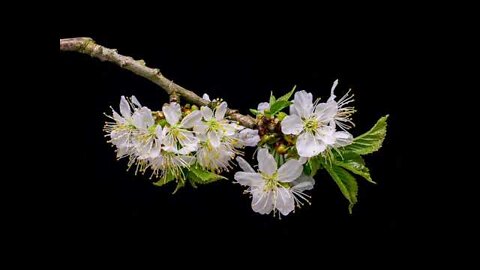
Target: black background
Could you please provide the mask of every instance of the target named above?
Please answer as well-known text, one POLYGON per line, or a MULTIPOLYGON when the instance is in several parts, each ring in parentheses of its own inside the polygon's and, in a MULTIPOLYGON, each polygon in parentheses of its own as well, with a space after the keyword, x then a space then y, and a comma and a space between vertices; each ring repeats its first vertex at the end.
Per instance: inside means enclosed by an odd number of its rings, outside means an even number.
POLYGON ((76 227, 64 236, 85 240, 112 242, 134 241, 171 243, 170 239, 198 240, 253 244, 273 240, 304 240, 320 248, 336 243, 343 245, 372 245, 371 252, 379 252, 387 246, 409 238, 410 232, 422 230, 413 214, 420 207, 415 204, 415 178, 409 174, 412 161, 408 158, 413 148, 411 141, 413 126, 410 119, 415 113, 409 100, 423 93, 416 86, 420 62, 415 56, 423 48, 414 42, 416 34, 400 21, 387 20, 387 15, 380 24, 377 20, 361 23, 353 21, 344 28, 333 23, 328 25, 314 19, 306 21, 268 21, 262 24, 247 25, 240 20, 236 25, 222 25, 222 20, 209 23, 193 20, 185 26, 172 20, 153 22, 147 27, 131 24, 120 24, 115 20, 93 25, 63 23, 58 38, 89 36, 106 47, 118 49, 120 53, 145 60, 148 66, 160 68, 163 74, 177 83, 200 94, 207 92, 212 97, 223 97, 232 108, 237 108, 245 113, 262 101, 267 101, 270 91, 280 94, 290 89, 294 85, 324 99, 328 97, 332 82, 338 77, 337 97, 352 87, 357 111, 354 117, 356 126, 351 132, 356 136, 366 131, 383 115, 390 114, 387 137, 382 150, 365 158, 377 185, 371 184, 359 178, 359 200, 352 215, 348 213, 347 202, 328 175, 323 172, 316 176, 316 186, 312 194, 312 204, 282 219, 256 214, 251 210, 249 197, 242 194, 243 188, 225 181, 193 189, 189 186, 172 195, 174 186, 156 187, 149 183, 147 176, 135 176, 133 171, 126 172, 126 160, 116 161, 114 150, 106 141, 102 128, 110 106, 117 108, 121 95, 135 95, 142 103, 155 111, 168 101, 168 96, 155 85, 112 64, 104 63, 84 55, 63 52, 59 54, 59 75, 61 91, 56 95, 70 115, 67 121, 62 121, 61 134, 68 134, 69 147, 64 149, 63 168, 58 193, 62 198, 59 213, 69 225, 76 227))

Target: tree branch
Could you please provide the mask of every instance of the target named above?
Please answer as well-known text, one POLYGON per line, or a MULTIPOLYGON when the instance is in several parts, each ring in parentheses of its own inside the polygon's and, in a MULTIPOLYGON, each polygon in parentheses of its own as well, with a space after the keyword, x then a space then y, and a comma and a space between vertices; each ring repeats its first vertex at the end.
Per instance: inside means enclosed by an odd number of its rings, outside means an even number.
MULTIPOLYGON (((147 79, 156 84, 166 91, 170 96, 170 100, 178 100, 178 97, 182 97, 187 101, 200 106, 205 106, 210 103, 193 92, 177 84, 163 76, 159 69, 147 67, 143 60, 136 60, 131 57, 125 56, 118 53, 117 50, 104 47, 95 43, 93 39, 86 37, 77 37, 79 38, 60 39, 60 51, 68 51, 77 52, 89 55, 102 61, 106 61, 114 63, 121 67, 147 79)), ((246 127, 251 128, 255 126, 255 119, 251 116, 239 114, 237 110, 230 110, 227 113, 231 120, 237 121, 242 125, 246 127)))

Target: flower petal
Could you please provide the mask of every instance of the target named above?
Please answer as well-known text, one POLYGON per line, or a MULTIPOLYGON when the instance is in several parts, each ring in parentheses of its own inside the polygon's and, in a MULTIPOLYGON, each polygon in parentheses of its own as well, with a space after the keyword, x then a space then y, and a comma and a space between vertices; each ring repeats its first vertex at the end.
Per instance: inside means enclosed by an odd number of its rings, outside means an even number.
POLYGON ((180 126, 187 129, 191 128, 195 126, 201 121, 202 115, 200 111, 196 110, 187 115, 181 122, 180 126))
POLYGON ((303 126, 304 126, 303 122, 299 116, 295 115, 290 115, 286 117, 285 118, 281 123, 281 128, 283 133, 286 134, 292 134, 296 135, 300 134, 303 130, 303 126))
POLYGON ((260 140, 260 136, 258 134, 258 130, 255 130, 247 128, 243 130, 238 134, 238 137, 241 142, 244 146, 248 146, 252 147, 257 145, 260 140))
POLYGON ((124 96, 121 96, 120 107, 120 112, 121 114, 124 118, 128 119, 130 118, 132 113, 131 110, 130 106, 128 102, 124 96))
POLYGON ((202 134, 205 135, 208 129, 208 125, 203 122, 198 122, 193 128, 195 133, 199 134, 198 135, 202 134))
POLYGON ((334 133, 334 136, 336 140, 335 142, 335 146, 339 146, 341 147, 346 146, 352 143, 353 141, 353 135, 348 132, 343 131, 339 131, 334 133))
POLYGON ((198 139, 197 139, 192 131, 185 130, 179 129, 178 132, 179 132, 177 136, 179 143, 184 147, 189 146, 193 148, 197 148, 196 146, 198 143, 198 139))
POLYGON ((214 147, 218 147, 220 144, 220 137, 218 133, 214 131, 211 131, 207 133, 207 136, 209 140, 211 145, 214 147))
POLYGON ((163 112, 167 121, 170 125, 176 125, 181 117, 181 108, 179 104, 174 102, 173 102, 169 104, 165 104, 162 109, 163 112))
POLYGON ((215 114, 215 118, 218 120, 222 120, 224 117, 227 110, 227 104, 224 100, 216 109, 215 114))
POLYGON ((263 181, 263 179, 261 175, 257 173, 247 172, 236 172, 234 176, 234 179, 240 184, 246 186, 254 186, 257 184, 258 184, 263 181))
POLYGON ((262 148, 258 150, 257 159, 258 161, 259 171, 266 174, 270 176, 274 174, 276 172, 277 168, 277 164, 274 158, 268 151, 266 148, 262 148))
POLYGON ((202 97, 204 99, 208 101, 211 101, 209 95, 206 93, 204 93, 202 97))
POLYGON ((213 111, 208 107, 207 106, 203 106, 202 108, 201 106, 201 112, 203 117, 206 121, 210 121, 208 120, 212 119, 213 115, 213 111))
POLYGON ((118 123, 122 123, 121 124, 125 123, 125 119, 112 108, 112 116, 114 120, 118 123))
POLYGON ((255 171, 247 161, 241 157, 237 157, 236 160, 241 169, 245 172, 254 173, 255 171))
POLYGON ((313 177, 302 174, 300 177, 293 182, 291 183, 293 184, 292 189, 302 192, 306 190, 310 190, 313 189, 315 182, 314 178, 313 177))
POLYGON ((321 103, 316 106, 314 113, 315 114, 317 119, 323 123, 325 124, 330 122, 334 120, 334 118, 338 111, 338 106, 336 102, 334 101, 330 101, 326 103, 321 103))
POLYGON ((324 144, 328 145, 332 145, 335 143, 336 139, 334 135, 335 134, 335 130, 333 127, 329 126, 324 126, 318 129, 317 128, 317 132, 316 136, 317 140, 321 140, 324 144))
POLYGON ((312 157, 317 155, 325 150, 326 148, 325 144, 321 141, 317 140, 312 133, 308 132, 304 132, 306 133, 301 134, 297 139, 296 145, 299 156, 304 157, 312 157))
POLYGON ((257 110, 261 112, 265 112, 263 111, 271 109, 270 108, 270 104, 267 102, 261 102, 263 103, 259 103, 258 107, 257 105, 257 110))
POLYGON ((278 173, 278 181, 283 182, 291 182, 297 179, 302 174, 303 170, 303 166, 298 160, 290 159, 279 168, 278 173))
POLYGON ((142 107, 142 106, 138 100, 133 94, 131 97, 131 99, 132 103, 139 108, 142 107))
POLYGON ((283 187, 281 187, 277 189, 277 190, 275 207, 279 210, 281 214, 286 216, 287 215, 294 210, 295 206, 295 202, 294 197, 290 190, 287 189, 283 187))
POLYGON ((133 123, 135 127, 139 129, 144 130, 153 125, 154 124, 154 120, 151 111, 147 107, 143 107, 136 111, 135 111, 132 117, 133 123))
POLYGON ((313 111, 313 98, 312 94, 302 90, 303 91, 296 92, 294 98, 293 105, 295 106, 295 110, 296 110, 300 117, 307 118, 313 111))
POLYGON ((266 214, 270 213, 273 209, 273 192, 267 192, 263 191, 263 187, 259 185, 259 187, 253 190, 252 191, 252 209, 256 212, 260 213, 261 214, 266 214))
POLYGON ((331 90, 331 95, 329 99, 327 100, 329 101, 333 100, 337 97, 334 95, 334 91, 336 87, 338 84, 338 79, 336 79, 333 84, 331 90))
POLYGON ((164 134, 163 130, 161 126, 162 125, 157 125, 156 129, 155 130, 156 135, 158 140, 161 142, 163 140, 164 134))

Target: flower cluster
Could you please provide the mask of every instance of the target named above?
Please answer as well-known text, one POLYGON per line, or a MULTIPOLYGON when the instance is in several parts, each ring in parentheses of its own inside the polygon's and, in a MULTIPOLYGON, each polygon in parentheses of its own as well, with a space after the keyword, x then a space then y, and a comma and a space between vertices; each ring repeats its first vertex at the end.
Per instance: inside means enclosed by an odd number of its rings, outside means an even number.
POLYGON ((256 212, 264 214, 279 212, 284 215, 289 214, 296 206, 300 207, 304 201, 309 202, 310 197, 303 192, 313 188, 315 181, 312 177, 303 173, 305 163, 311 158, 327 153, 333 149, 346 146, 352 143, 353 136, 346 130, 353 126, 350 116, 354 113, 354 108, 345 106, 353 101, 352 96, 345 95, 339 101, 335 101, 334 91, 339 81, 335 81, 332 87, 330 99, 321 104, 318 99, 314 101, 312 94, 305 91, 296 92, 290 106, 290 115, 283 115, 281 123, 272 115, 267 116, 273 106, 270 102, 263 102, 258 105, 257 110, 260 123, 265 123, 267 132, 261 132, 262 137, 269 138, 268 130, 274 133, 272 152, 276 155, 283 157, 278 159, 283 164, 278 164, 275 158, 268 152, 269 143, 268 139, 264 140, 266 148, 259 148, 257 157, 259 172, 255 171, 243 158, 238 157, 237 162, 244 172, 237 172, 234 177, 238 183, 248 187, 247 191, 252 197, 252 209, 256 212), (286 144, 290 143, 293 151, 287 152, 278 147, 284 138, 288 138, 286 144), (279 124, 281 132, 274 126, 279 124), (340 127, 341 131, 337 131, 336 127, 340 127), (281 139, 275 139, 280 135, 281 139))
POLYGON ((209 102, 209 106, 181 105, 175 102, 164 104, 161 111, 152 111, 139 103, 134 96, 128 99, 122 96, 120 103, 120 114, 112 109, 111 122, 106 122, 105 129, 109 142, 115 145, 118 159, 128 157, 128 167, 135 166, 137 172, 145 173, 149 169, 158 186, 176 180, 178 189, 188 181, 193 186, 209 183, 224 178, 220 173, 233 169, 235 159, 241 169, 234 174, 234 182, 247 188, 245 192, 252 197, 251 206, 254 211, 261 214, 287 215, 305 204, 310 204, 311 197, 304 192, 313 189, 315 182, 314 177, 319 169, 325 169, 339 187, 342 193, 349 202, 350 212, 357 201, 358 186, 353 174, 358 175, 373 183, 369 170, 361 156, 379 150, 386 135, 386 121, 388 116, 382 117, 371 130, 354 139, 348 130, 354 126, 351 117, 355 110, 351 105, 353 98, 349 91, 338 100, 334 93, 338 80, 333 83, 330 96, 325 102, 313 98, 313 94, 302 90, 295 93, 295 88, 277 99, 272 93, 269 102, 261 102, 257 108, 249 110, 255 115, 255 129, 246 128, 226 116, 228 112, 227 103, 219 99, 211 101, 207 94, 202 97, 209 102), (257 166, 251 166, 242 156, 242 149, 247 146, 256 147, 257 166))
POLYGON ((177 181, 185 181, 186 173, 192 166, 199 167, 205 171, 218 173, 230 169, 233 160, 245 146, 256 146, 260 139, 257 131, 245 128, 225 118, 227 110, 227 102, 212 103, 218 105, 213 108, 204 106, 199 109, 195 106, 181 107, 179 103, 172 102, 163 106, 162 111, 152 112, 149 108, 142 106, 133 95, 129 100, 122 95, 120 103, 120 114, 112 109, 112 116, 108 116, 114 121, 106 123, 105 130, 110 138, 109 142, 115 145, 118 159, 128 157, 129 161, 128 166, 136 165, 136 172, 146 173, 147 169, 151 169, 152 175, 160 179, 177 179, 177 181))

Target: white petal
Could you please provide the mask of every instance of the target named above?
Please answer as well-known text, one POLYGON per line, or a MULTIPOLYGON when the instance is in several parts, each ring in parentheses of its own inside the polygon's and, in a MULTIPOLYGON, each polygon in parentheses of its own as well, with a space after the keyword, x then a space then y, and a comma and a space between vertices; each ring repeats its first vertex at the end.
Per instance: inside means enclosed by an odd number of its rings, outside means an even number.
POLYGON ((145 130, 154 124, 154 120, 151 111, 146 107, 142 107, 142 108, 134 112, 133 116, 132 117, 133 123, 138 129, 145 130))
POLYGON ((298 160, 302 165, 306 163, 308 160, 308 158, 304 157, 300 157, 298 160))
POLYGON ((120 107, 120 112, 123 117, 127 119, 129 119, 131 116, 131 110, 130 106, 128 102, 124 96, 121 96, 120 107))
POLYGON ((142 107, 140 103, 137 98, 133 95, 132 94, 131 99, 132 103, 138 107, 138 108, 142 107))
POLYGON ((335 145, 338 146, 342 146, 340 147, 346 146, 352 143, 353 141, 353 136, 348 132, 343 131, 339 131, 334 133, 334 136, 336 139, 335 145))
POLYGON ((270 176, 274 174, 276 172, 277 168, 277 164, 274 158, 268 151, 266 148, 262 148, 258 150, 257 159, 260 172, 264 173, 270 176))
POLYGON ((286 117, 285 118, 281 123, 281 128, 283 133, 286 134, 292 134, 297 135, 301 133, 303 129, 303 122, 298 115, 290 115, 286 117))
POLYGON ((297 179, 302 174, 303 170, 303 166, 298 160, 290 159, 279 168, 278 173, 278 181, 283 182, 291 182, 297 179))
POLYGON ((334 118, 338 111, 338 106, 336 102, 334 101, 330 101, 326 103, 321 103, 316 106, 315 111, 316 118, 324 124, 334 120, 334 118))
POLYGON ((335 129, 330 126, 325 126, 318 129, 317 128, 317 132, 316 136, 317 140, 321 140, 324 144, 328 145, 332 145, 335 143, 336 139, 334 135, 335 133, 335 129))
POLYGON ((220 144, 220 137, 218 133, 214 131, 211 131, 207 133, 207 136, 209 140, 211 145, 214 147, 218 147, 220 144))
POLYGON ((187 115, 181 122, 180 126, 187 129, 191 128, 197 125, 201 120, 202 116, 200 111, 196 110, 187 115))
POLYGON ((240 132, 238 136, 244 146, 248 146, 252 147, 257 145, 260 140, 260 136, 258 134, 258 130, 255 130, 247 128, 240 132))
POLYGON ((241 169, 245 172, 247 172, 254 173, 255 171, 247 161, 241 157, 237 157, 236 160, 241 169))
POLYGON ((229 137, 235 135, 236 131, 237 131, 233 125, 229 124, 223 124, 224 131, 224 135, 229 137))
POLYGON ((261 214, 266 214, 270 213, 273 209, 273 192, 265 192, 263 191, 263 187, 258 187, 258 188, 252 191, 252 209, 256 212, 260 213, 261 214))
POLYGON ((292 181, 293 187, 291 188, 301 192, 302 192, 306 190, 310 190, 313 189, 315 182, 314 178, 313 177, 302 174, 298 179, 293 182, 292 181))
POLYGON ((209 95, 206 93, 204 93, 202 97, 204 99, 208 101, 211 101, 209 95))
POLYGON ((201 112, 203 117, 206 121, 209 121, 213 116, 213 112, 210 108, 206 106, 202 106, 201 108, 201 112))
POLYGON ((292 103, 292 106, 291 104, 289 108, 290 112, 290 115, 295 115, 300 116, 296 109, 296 108, 292 103))
POLYGON ((290 190, 287 189, 283 187, 281 187, 277 189, 276 203, 275 206, 281 213, 282 214, 286 216, 287 215, 292 211, 293 211, 295 207, 295 203, 293 195, 290 190))
POLYGON ((121 116, 112 108, 112 116, 115 121, 119 123, 123 123, 121 124, 125 123, 125 119, 121 116))
POLYGON ((161 126, 162 125, 158 125, 155 130, 156 135, 158 140, 161 142, 163 140, 164 134, 163 130, 161 126))
POLYGON ((203 122, 198 122, 193 128, 195 133, 200 134, 205 134, 207 132, 208 128, 208 126, 203 122))
POLYGON ((312 113, 313 109, 313 98, 312 94, 302 90, 303 91, 296 92, 294 96, 294 105, 297 112, 301 117, 306 118, 312 113))
POLYGON ((236 172, 234 176, 234 179, 240 184, 246 186, 253 186, 263 181, 263 179, 261 175, 257 173, 247 172, 236 172))
POLYGON ((270 104, 267 102, 262 102, 261 104, 260 102, 257 108, 258 111, 263 112, 266 110, 269 110, 270 108, 270 104))
POLYGON ((163 112, 167 121, 170 125, 176 125, 181 117, 181 108, 179 104, 174 102, 173 102, 169 104, 165 104, 162 109, 163 112))
POLYGON ((337 97, 334 95, 334 91, 336 87, 338 84, 338 79, 336 79, 333 84, 331 90, 331 95, 328 101, 334 100, 337 97))
POLYGON ((326 148, 325 144, 323 144, 323 142, 317 140, 312 133, 308 132, 304 132, 306 133, 301 134, 297 139, 296 145, 299 156, 304 157, 312 157, 317 155, 325 150, 326 148))
POLYGON ((216 109, 215 113, 215 117, 218 121, 219 120, 223 119, 227 110, 227 104, 226 102, 222 102, 216 109))
POLYGON ((183 130, 179 130, 179 132, 178 137, 177 137, 180 144, 185 147, 188 146, 195 148, 198 142, 198 139, 197 139, 192 131, 183 130))

